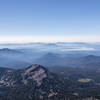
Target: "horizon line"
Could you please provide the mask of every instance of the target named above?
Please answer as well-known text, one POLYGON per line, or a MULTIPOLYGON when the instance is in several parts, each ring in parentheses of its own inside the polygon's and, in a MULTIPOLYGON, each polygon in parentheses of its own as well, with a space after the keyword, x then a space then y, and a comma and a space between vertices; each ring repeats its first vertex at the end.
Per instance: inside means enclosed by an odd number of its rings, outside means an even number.
POLYGON ((49 41, 51 42, 47 41, 49 42, 44 41, 46 42, 40 41, 42 42, 39 41, 35 42, 37 41, 33 42, 0 42, 0 44, 28 44, 41 43, 100 43, 100 41, 92 42, 93 41, 86 42, 88 41, 81 41, 83 42, 79 41, 59 41, 53 42, 49 41))

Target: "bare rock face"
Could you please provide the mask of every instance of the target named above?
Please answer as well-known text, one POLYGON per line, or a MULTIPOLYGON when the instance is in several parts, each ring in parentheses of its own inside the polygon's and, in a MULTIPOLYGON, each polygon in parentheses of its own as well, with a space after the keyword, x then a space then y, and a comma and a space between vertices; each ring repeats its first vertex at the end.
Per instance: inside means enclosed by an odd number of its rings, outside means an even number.
POLYGON ((47 71, 43 66, 39 65, 35 64, 37 65, 32 65, 26 69, 25 69, 24 73, 22 73, 23 80, 24 84, 27 84, 28 82, 28 80, 32 80, 36 81, 36 82, 38 86, 41 85, 43 79, 46 78, 47 78, 48 74, 47 76, 47 71), (27 77, 26 79, 24 78, 27 77))
POLYGON ((42 83, 43 79, 47 78, 48 77, 48 73, 47 68, 46 70, 43 66, 35 64, 36 65, 32 65, 25 69, 15 70, 9 69, 1 73, 3 74, 0 74, 0 86, 14 86, 23 85, 27 85, 31 83, 36 83, 37 86, 40 86, 42 83))

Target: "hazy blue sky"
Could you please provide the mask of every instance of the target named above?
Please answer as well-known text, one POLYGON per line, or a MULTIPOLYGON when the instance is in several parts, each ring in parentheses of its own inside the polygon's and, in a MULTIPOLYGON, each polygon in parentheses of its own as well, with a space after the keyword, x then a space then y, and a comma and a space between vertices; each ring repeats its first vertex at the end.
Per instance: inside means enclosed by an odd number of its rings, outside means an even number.
POLYGON ((0 0, 0 42, 21 42, 48 41, 52 42, 55 41, 99 41, 100 43, 100 0, 0 0))

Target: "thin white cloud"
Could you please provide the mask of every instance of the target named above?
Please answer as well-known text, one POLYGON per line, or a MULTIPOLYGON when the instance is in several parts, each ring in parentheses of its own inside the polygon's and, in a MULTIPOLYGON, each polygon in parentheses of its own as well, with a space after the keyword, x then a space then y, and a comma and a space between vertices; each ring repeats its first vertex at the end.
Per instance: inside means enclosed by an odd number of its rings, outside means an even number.
POLYGON ((1 36, 0 39, 0 43, 20 43, 35 42, 100 42, 100 36, 1 36))

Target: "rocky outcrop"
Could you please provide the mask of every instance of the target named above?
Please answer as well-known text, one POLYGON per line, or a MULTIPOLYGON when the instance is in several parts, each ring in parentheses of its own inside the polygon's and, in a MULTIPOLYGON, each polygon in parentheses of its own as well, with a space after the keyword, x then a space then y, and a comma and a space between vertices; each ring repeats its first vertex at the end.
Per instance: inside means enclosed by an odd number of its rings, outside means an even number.
POLYGON ((48 78, 48 73, 49 73, 43 66, 35 64, 36 65, 32 65, 27 68, 18 70, 11 70, 13 69, 5 70, 7 71, 3 73, 2 71, 2 74, 0 76, 0 86, 14 86, 23 85, 27 85, 31 83, 36 83, 37 86, 40 86, 42 83, 43 79, 48 78))

